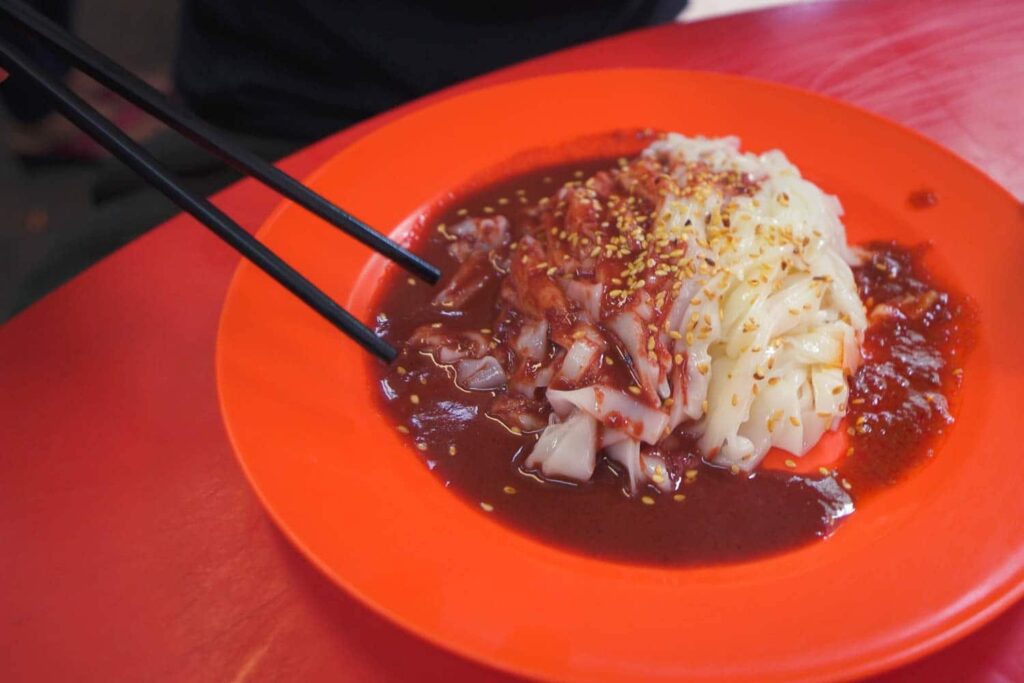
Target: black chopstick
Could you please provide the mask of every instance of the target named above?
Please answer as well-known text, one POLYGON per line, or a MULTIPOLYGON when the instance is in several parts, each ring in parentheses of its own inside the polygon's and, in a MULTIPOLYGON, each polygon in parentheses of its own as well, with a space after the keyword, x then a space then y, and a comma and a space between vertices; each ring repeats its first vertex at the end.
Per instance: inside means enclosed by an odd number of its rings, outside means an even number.
POLYGON ((347 233, 430 284, 436 283, 441 275, 438 269, 367 225, 279 169, 232 142, 193 115, 173 105, 158 91, 83 41, 69 33, 33 9, 17 0, 0 0, 0 9, 94 79, 122 96, 198 145, 347 233))
POLYGON ((268 248, 248 233, 206 199, 195 195, 179 185, 154 157, 56 79, 37 67, 27 57, 8 42, 0 38, 0 60, 8 70, 29 78, 45 90, 61 113, 174 202, 209 228, 219 237, 366 349, 386 362, 393 360, 397 354, 393 348, 268 248))

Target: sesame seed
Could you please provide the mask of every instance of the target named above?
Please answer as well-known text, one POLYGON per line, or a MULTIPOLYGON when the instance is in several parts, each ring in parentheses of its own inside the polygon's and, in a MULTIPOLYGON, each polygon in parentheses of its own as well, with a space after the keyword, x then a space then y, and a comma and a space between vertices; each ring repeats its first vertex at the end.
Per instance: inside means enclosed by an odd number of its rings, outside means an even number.
POLYGON ((730 466, 730 470, 733 475, 735 475, 739 474, 740 470, 740 469, 739 465, 734 464, 730 466))
POLYGON ((826 467, 819 467, 818 470, 819 473, 824 476, 828 476, 830 472, 829 471, 826 467))
POLYGON ((405 375, 407 372, 406 368, 402 366, 397 366, 396 370, 397 374, 401 375, 405 375))
POLYGON ((840 481, 842 486, 845 490, 851 490, 852 486, 849 481, 844 478, 840 481))
POLYGON ((957 368, 952 371, 953 376, 959 377, 963 375, 964 371, 962 368, 957 368))
POLYGON ((398 425, 396 428, 400 433, 404 434, 408 434, 411 432, 410 431, 406 426, 402 425, 398 425))
POLYGON ((790 416, 789 418, 789 422, 794 426, 799 426, 802 424, 801 423, 798 417, 794 416, 790 416))
POLYGON ((515 495, 518 491, 512 486, 507 485, 503 487, 503 492, 506 494, 511 495, 515 495))
POLYGON ((408 285, 413 286, 417 285, 416 284, 416 280, 414 278, 410 277, 407 280, 408 285))
POLYGON ((665 478, 661 474, 655 473, 652 477, 652 481, 655 483, 659 484, 664 482, 665 478))
POLYGON ((733 394, 731 398, 731 405, 734 406, 738 406, 739 398, 738 400, 738 396, 739 395, 733 394))
POLYGON ((488 512, 492 512, 494 509, 493 505, 490 504, 485 502, 480 502, 480 506, 484 511, 488 512))
POLYGON ((785 459, 784 463, 786 467, 791 469, 795 469, 797 465, 795 461, 792 459, 785 459))
POLYGON ((655 503, 654 499, 651 497, 646 495, 641 498, 642 503, 646 505, 654 505, 655 503))
POLYGON ((687 480, 691 480, 696 479, 699 473, 698 469, 689 469, 685 471, 684 475, 687 480))
POLYGON ((450 445, 448 449, 448 452, 450 456, 452 456, 456 455, 457 451, 456 446, 454 445, 450 445))
POLYGON ((513 434, 518 436, 522 435, 522 431, 519 427, 513 426, 509 427, 509 431, 513 434))
POLYGON ((640 387, 635 385, 631 385, 627 388, 629 392, 635 395, 639 395, 643 392, 642 391, 640 387))
POLYGON ((418 395, 416 394, 411 394, 409 398, 409 399, 412 404, 417 405, 420 403, 420 399, 418 395))
POLYGON ((673 496, 673 500, 677 502, 681 502, 685 500, 686 496, 684 495, 686 494, 678 493, 673 496))
POLYGON ((427 444, 423 442, 420 442, 416 444, 417 448, 421 451, 426 451, 428 447, 427 448, 427 444))

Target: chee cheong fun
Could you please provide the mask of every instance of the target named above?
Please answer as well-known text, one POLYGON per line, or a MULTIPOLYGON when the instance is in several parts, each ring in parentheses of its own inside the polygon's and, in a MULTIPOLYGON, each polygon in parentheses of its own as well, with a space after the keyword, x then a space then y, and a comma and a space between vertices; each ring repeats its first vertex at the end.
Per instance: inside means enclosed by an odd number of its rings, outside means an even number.
POLYGON ((528 220, 513 225, 497 210, 440 228, 459 267, 433 303, 448 322, 419 327, 408 343, 447 369, 462 389, 496 392, 488 414, 514 433, 539 432, 524 466, 553 479, 585 481, 593 476, 600 453, 621 466, 634 493, 645 483, 670 491, 673 476, 659 454, 659 442, 680 428, 695 436, 704 458, 737 471, 752 471, 773 445, 802 456, 845 416, 849 402, 847 378, 859 368, 866 318, 851 269, 857 260, 846 244, 840 202, 806 180, 781 152, 741 153, 738 138, 710 139, 669 134, 616 167, 566 184, 527 211, 528 220), (458 329, 458 310, 497 279, 501 287, 493 327, 477 331, 458 329))

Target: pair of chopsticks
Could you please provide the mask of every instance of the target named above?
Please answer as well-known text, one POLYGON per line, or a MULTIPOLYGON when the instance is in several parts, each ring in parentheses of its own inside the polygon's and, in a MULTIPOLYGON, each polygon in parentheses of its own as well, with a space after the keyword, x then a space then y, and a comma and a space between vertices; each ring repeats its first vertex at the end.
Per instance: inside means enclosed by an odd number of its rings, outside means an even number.
MULTIPOLYGON (((115 62, 18 0, 0 0, 0 21, 3 14, 89 76, 208 151, 330 223, 428 283, 435 284, 441 275, 438 269, 359 220, 272 165, 231 142, 202 121, 169 103, 159 92, 115 62)), ((388 363, 397 356, 396 350, 206 199, 181 187, 155 158, 54 77, 46 73, 8 41, 0 38, 0 61, 9 71, 25 76, 49 94, 58 110, 69 120, 241 254, 367 350, 388 363)))

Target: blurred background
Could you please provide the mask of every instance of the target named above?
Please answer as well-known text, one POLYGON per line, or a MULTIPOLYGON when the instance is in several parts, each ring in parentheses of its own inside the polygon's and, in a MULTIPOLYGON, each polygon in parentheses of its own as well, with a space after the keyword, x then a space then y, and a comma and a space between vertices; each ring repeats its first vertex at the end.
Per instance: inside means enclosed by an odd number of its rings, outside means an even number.
MULTIPOLYGON (((77 133, 55 143, 13 121, 7 106, 0 109, 0 271, 0 323, 99 258, 175 213, 173 205, 150 192, 125 201, 125 189, 133 182, 114 160, 105 159, 77 133)), ((182 0, 80 0, 72 3, 71 28, 78 35, 166 92, 170 93, 181 18, 182 0)), ((138 139, 149 142, 160 128, 144 115, 106 97, 79 74, 71 73, 66 80, 92 103, 102 103, 108 113, 138 139)), ((678 14, 667 20, 700 21, 721 15, 807 0, 677 0, 678 14)), ((242 142, 272 160, 330 131, 316 128, 309 133, 263 144, 259 131, 248 131, 242 142)), ((212 192, 233 179, 230 173, 209 175, 192 186, 199 192, 212 192)), ((334 129, 343 128, 362 116, 358 111, 346 119, 340 117, 334 129)), ((195 159, 182 159, 176 170, 189 172, 195 159)), ((175 157, 176 150, 164 151, 162 158, 175 157)))

